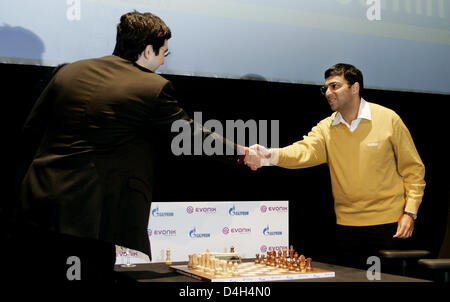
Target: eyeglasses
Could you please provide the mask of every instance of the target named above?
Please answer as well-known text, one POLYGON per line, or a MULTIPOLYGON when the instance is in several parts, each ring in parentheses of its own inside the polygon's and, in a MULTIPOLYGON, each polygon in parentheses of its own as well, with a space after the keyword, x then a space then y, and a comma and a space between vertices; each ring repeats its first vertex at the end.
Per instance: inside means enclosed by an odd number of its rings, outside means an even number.
POLYGON ((166 57, 170 55, 172 53, 167 49, 164 54, 164 57, 166 57))
POLYGON ((335 91, 344 86, 344 84, 338 82, 334 82, 327 85, 325 85, 320 88, 321 93, 324 95, 325 95, 329 87, 332 90, 330 91, 335 91))

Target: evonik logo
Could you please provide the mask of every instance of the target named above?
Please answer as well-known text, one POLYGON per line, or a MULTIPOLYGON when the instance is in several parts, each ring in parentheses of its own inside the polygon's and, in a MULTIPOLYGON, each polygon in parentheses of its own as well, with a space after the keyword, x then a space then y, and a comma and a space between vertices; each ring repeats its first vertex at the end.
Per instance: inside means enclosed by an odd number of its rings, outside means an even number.
POLYGON ((232 234, 250 234, 251 232, 251 228, 249 227, 224 227, 222 230, 223 234, 227 235, 231 233, 232 234))
POLYGON ((212 214, 216 213, 217 209, 218 208, 210 207, 195 207, 189 206, 186 208, 186 212, 189 214, 195 214, 193 213, 200 214, 212 214))
POLYGON ((159 229, 155 230, 149 229, 147 230, 149 238, 150 237, 153 236, 165 236, 163 237, 172 236, 176 236, 176 230, 174 229, 159 229))
POLYGON ((284 206, 269 206, 263 205, 260 207, 260 211, 263 213, 270 212, 281 212, 283 213, 288 211, 288 207, 284 206))

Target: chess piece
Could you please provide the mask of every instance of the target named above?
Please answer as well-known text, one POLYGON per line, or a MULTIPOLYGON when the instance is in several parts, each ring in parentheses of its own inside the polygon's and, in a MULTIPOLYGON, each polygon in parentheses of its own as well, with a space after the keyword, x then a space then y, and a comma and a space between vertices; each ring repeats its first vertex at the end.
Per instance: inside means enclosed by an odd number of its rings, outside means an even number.
POLYGON ((305 257, 306 256, 302 255, 300 257, 300 271, 303 272, 301 273, 306 272, 305 257))
POLYGON ((232 246, 230 248, 230 253, 235 253, 235 248, 236 247, 232 246))
POLYGON ((196 269, 198 268, 199 264, 199 258, 198 254, 194 254, 193 257, 193 264, 194 264, 193 268, 196 269))
POLYGON ((172 261, 170 255, 171 257, 171 252, 169 248, 167 248, 166 251, 166 264, 168 265, 172 265, 172 261))
POLYGON ((209 261, 207 265, 207 270, 205 271, 209 274, 214 274, 215 261, 215 257, 211 256, 209 259, 209 261))
POLYGON ((191 269, 194 267, 193 259, 193 255, 188 255, 189 259, 188 264, 188 268, 191 269))
POLYGON ((300 263, 300 259, 296 259, 296 266, 295 271, 297 272, 301 272, 300 263))
POLYGON ((280 268, 281 264, 280 262, 280 258, 278 258, 276 259, 276 263, 275 267, 280 268))
POLYGON ((290 245, 289 254, 289 258, 292 259, 293 259, 294 251, 293 245, 290 245))
POLYGON ((288 269, 289 271, 293 271, 295 270, 294 263, 294 259, 292 258, 290 258, 289 261, 288 269))
POLYGON ((199 256, 199 262, 198 269, 203 272, 204 271, 205 271, 206 258, 204 253, 201 253, 199 256))
POLYGON ((227 275, 227 261, 223 260, 221 260, 222 269, 223 275, 227 275))
POLYGON ((255 260, 255 264, 259 264, 260 260, 259 259, 259 254, 256 254, 255 260))
POLYGON ((271 251, 269 257, 270 260, 268 265, 271 266, 272 266, 273 262, 273 254, 271 251))
POLYGON ((272 267, 276 267, 276 258, 275 254, 272 254, 271 259, 271 265, 272 267))
POLYGON ((233 266, 233 276, 239 276, 239 271, 238 266, 239 266, 237 262, 235 262, 233 266))
POLYGON ((312 269, 312 258, 307 258, 306 261, 307 261, 306 268, 307 271, 311 271, 312 269))
POLYGON ((214 275, 217 276, 222 276, 222 271, 221 260, 217 259, 216 258, 214 269, 214 275))
POLYGON ((231 261, 227 261, 226 264, 226 271, 225 275, 228 276, 232 276, 233 264, 231 261))
POLYGON ((283 258, 287 258, 287 249, 285 248, 283 248, 283 258))

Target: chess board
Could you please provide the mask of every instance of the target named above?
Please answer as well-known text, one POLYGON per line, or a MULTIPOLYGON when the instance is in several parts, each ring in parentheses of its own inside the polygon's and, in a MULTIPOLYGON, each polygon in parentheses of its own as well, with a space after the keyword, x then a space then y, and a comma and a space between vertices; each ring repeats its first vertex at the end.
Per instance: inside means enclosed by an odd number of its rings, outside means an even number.
POLYGON ((335 272, 312 267, 312 270, 303 273, 275 267, 257 264, 250 262, 240 263, 238 270, 238 274, 235 276, 217 276, 194 269, 190 269, 187 265, 170 266, 170 268, 180 273, 194 278, 200 280, 211 282, 260 282, 271 281, 294 280, 304 279, 327 278, 335 277, 335 272))

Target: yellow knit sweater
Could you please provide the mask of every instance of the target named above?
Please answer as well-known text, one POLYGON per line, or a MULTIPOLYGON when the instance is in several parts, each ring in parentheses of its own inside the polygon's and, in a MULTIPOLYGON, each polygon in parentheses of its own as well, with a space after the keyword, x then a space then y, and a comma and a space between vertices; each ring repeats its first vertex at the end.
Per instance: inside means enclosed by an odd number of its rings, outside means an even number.
POLYGON ((397 222, 404 210, 410 212, 416 213, 422 200, 425 184, 424 177, 425 169, 408 130, 400 118, 394 111, 376 104, 368 103, 371 111, 371 120, 363 119, 353 133, 343 123, 332 126, 336 113, 318 123, 303 140, 278 150, 278 166, 289 168, 304 168, 327 163, 330 171, 337 223, 342 225, 359 226, 373 225, 397 222))

